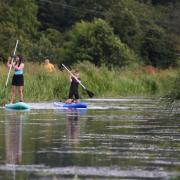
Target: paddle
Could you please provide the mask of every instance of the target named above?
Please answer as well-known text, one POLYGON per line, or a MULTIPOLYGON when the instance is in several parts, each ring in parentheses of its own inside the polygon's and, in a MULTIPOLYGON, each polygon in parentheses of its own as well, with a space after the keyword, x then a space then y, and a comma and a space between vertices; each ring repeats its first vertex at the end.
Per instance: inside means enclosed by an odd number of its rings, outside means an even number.
POLYGON ((5 86, 6 89, 8 83, 11 70, 12 66, 15 56, 17 47, 19 40, 17 40, 16 43, 13 55, 11 62, 11 66, 10 66, 7 78, 5 86))
POLYGON ((75 79, 83 88, 87 93, 90 98, 92 98, 94 95, 94 93, 90 91, 82 84, 80 80, 78 80, 78 78, 74 75, 73 74, 63 63, 62 65, 70 74, 74 79, 75 77, 75 79))

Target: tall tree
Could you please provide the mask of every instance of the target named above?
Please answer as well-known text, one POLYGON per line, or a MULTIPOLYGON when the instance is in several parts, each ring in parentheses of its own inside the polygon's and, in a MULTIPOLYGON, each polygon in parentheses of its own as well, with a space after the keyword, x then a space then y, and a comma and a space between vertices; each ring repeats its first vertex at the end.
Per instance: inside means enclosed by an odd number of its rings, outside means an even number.
POLYGON ((69 40, 65 43, 64 48, 64 61, 68 64, 72 64, 81 61, 87 60, 98 66, 105 64, 110 67, 113 66, 122 67, 120 66, 130 65, 135 63, 138 61, 138 57, 135 54, 126 44, 122 43, 120 39, 114 34, 113 30, 110 25, 103 20, 101 19, 96 19, 92 22, 85 22, 83 21, 79 23, 77 23, 69 33, 69 40))
POLYGON ((117 1, 118 0, 110 0, 106 1, 102 0, 85 0, 87 1, 81 0, 37 0, 39 6, 38 15, 39 20, 41 21, 43 26, 42 27, 43 29, 50 28, 55 28, 59 30, 64 31, 72 27, 72 25, 81 20, 86 20, 90 21, 94 19, 96 17, 102 18, 105 16, 105 12, 110 8, 113 3, 117 1))
POLYGON ((31 39, 35 37, 37 33, 37 29, 39 25, 36 15, 37 15, 37 6, 34 0, 12 0, 14 1, 8 0, 1 0, 0 3, 1 3, 0 10, 0 48, 1 53, 5 55, 6 57, 12 50, 16 39, 19 39, 21 43, 20 44, 18 51, 22 51, 26 56, 28 53, 28 47, 31 41, 31 39))
POLYGON ((146 61, 146 64, 150 64, 154 66, 154 67, 163 68, 168 68, 168 67, 177 65, 176 62, 176 57, 175 55, 176 53, 173 41, 171 40, 169 36, 165 34, 165 33, 162 29, 155 27, 154 28, 149 30, 146 34, 143 40, 143 42, 141 48, 142 48, 141 51, 142 55, 146 61))

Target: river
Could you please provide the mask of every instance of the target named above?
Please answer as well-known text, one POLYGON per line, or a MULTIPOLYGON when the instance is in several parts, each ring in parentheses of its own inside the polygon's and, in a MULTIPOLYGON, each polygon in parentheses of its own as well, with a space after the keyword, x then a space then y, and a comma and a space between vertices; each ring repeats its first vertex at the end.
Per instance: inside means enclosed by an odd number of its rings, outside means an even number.
POLYGON ((96 99, 88 100, 88 110, 57 109, 53 107, 53 103, 30 103, 31 111, 10 111, 0 107, 0 179, 7 180, 15 179, 18 180, 32 179, 30 180, 69 179, 75 180, 88 179, 102 180, 111 179, 171 179, 175 180, 180 178, 180 104, 166 104, 158 98, 129 97, 120 99, 96 99))

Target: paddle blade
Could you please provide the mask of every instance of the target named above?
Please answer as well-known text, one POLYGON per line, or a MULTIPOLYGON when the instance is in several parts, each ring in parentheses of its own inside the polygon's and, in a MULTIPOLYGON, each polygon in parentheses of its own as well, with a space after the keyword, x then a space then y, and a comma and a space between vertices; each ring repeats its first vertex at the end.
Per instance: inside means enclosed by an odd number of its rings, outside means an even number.
POLYGON ((94 95, 94 93, 86 89, 86 91, 89 97, 92 98, 94 95))

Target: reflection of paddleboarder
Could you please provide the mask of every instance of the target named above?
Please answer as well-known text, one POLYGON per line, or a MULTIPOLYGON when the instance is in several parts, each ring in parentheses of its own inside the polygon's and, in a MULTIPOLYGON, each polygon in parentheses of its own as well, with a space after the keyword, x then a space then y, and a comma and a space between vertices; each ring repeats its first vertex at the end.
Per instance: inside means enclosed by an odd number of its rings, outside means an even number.
POLYGON ((8 114, 5 123, 5 138, 6 156, 6 163, 9 164, 20 164, 22 160, 22 119, 23 117, 21 113, 17 119, 17 115, 16 112, 10 112, 12 113, 8 114))
POLYGON ((67 121, 68 135, 68 141, 70 145, 75 145, 79 144, 80 136, 80 115, 77 109, 76 110, 74 109, 68 109, 67 117, 67 121))

